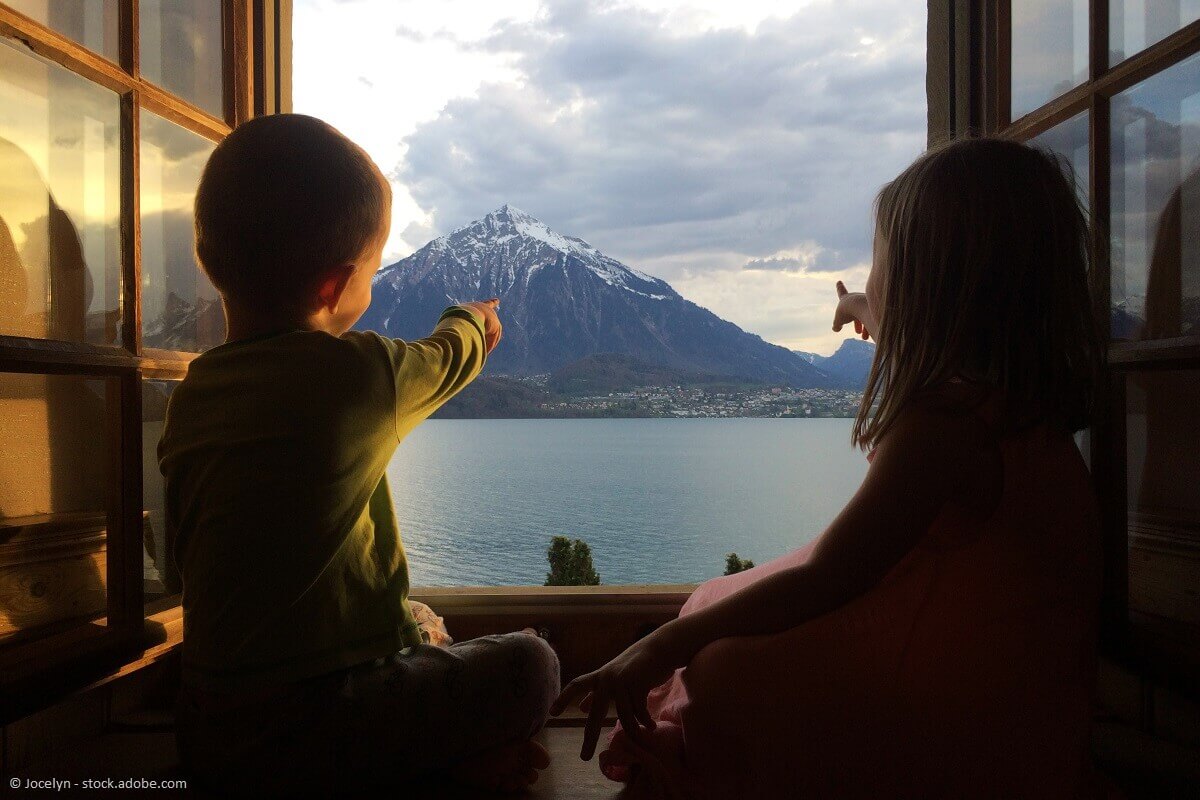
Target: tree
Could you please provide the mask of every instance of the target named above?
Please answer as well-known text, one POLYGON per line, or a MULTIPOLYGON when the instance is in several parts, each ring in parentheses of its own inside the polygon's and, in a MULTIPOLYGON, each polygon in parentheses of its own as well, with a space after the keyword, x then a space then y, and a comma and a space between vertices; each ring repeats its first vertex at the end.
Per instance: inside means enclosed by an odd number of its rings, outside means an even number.
POLYGON ((755 565, 752 560, 740 558, 735 552, 727 554, 726 558, 725 575, 731 575, 753 568, 755 565))
POLYGON ((554 536, 548 551, 547 557, 551 567, 545 582, 545 586, 587 586, 600 584, 600 577, 594 567, 590 549, 587 543, 579 539, 571 540, 564 536, 554 536))

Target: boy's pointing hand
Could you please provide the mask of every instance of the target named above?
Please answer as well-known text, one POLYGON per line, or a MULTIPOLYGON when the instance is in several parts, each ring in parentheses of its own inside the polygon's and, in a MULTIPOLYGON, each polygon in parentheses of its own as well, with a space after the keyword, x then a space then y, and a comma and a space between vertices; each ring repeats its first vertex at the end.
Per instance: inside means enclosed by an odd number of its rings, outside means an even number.
POLYGON ((500 302, 498 298, 492 298, 486 301, 480 301, 465 303, 461 305, 480 315, 484 321, 485 343, 488 354, 494 349, 502 337, 502 324, 496 312, 500 302))

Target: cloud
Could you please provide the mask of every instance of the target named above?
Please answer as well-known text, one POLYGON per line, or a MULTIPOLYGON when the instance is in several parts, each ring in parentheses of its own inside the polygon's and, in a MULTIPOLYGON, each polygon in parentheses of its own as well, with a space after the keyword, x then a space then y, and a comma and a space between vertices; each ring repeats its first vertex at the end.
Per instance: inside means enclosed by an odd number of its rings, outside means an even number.
POLYGON ((428 37, 425 33, 405 25, 398 25, 395 29, 395 37, 419 43, 426 41, 428 37))
POLYGON ((443 28, 432 32, 425 32, 409 26, 402 24, 395 27, 395 37, 419 44, 434 41, 443 41, 458 45, 465 49, 471 49, 475 46, 472 42, 464 40, 452 32, 443 28))
POLYGON ((753 259, 747 262, 743 268, 749 270, 807 271, 810 267, 810 261, 807 259, 783 256, 774 256, 763 259, 753 259))
POLYGON ((547 3, 533 20, 500 22, 475 48, 510 56, 521 80, 485 82, 474 96, 456 98, 405 139, 406 151, 395 173, 440 234, 511 201, 564 233, 578 236, 637 267, 652 261, 665 278, 677 276, 702 253, 725 253, 725 259, 710 259, 711 270, 838 270, 869 261, 872 201, 877 189, 923 149, 925 134, 923 6, 903 0, 861 0, 850 16, 842 3, 820 0, 787 17, 763 19, 754 29, 718 28, 680 31, 668 25, 666 14, 607 3, 574 0, 547 3))
POLYGON ((813 242, 808 242, 798 249, 782 252, 763 258, 754 258, 744 263, 743 270, 756 270, 794 272, 830 272, 843 270, 852 265, 848 263, 842 253, 828 251, 813 242))

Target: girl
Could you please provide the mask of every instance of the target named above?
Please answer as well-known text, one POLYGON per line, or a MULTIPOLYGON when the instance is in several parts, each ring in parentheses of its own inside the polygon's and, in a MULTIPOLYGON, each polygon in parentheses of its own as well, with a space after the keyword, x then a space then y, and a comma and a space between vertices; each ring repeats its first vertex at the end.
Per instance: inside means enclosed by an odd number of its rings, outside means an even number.
POLYGON ((926 153, 879 193, 873 266, 863 295, 840 291, 834 330, 850 322, 877 341, 876 357, 851 438, 873 460, 860 490, 814 545, 739 575, 716 579, 699 588, 676 618, 602 667, 569 683, 551 712, 581 699, 589 713, 581 756, 591 758, 608 708, 614 705, 621 727, 600 762, 608 776, 632 782, 633 794, 690 797, 1073 797, 1088 787, 1088 727, 1100 580, 1099 528, 1089 474, 1071 438, 1089 419, 1101 351, 1088 294, 1089 232, 1073 188, 1053 156, 1008 140, 963 140, 926 153))

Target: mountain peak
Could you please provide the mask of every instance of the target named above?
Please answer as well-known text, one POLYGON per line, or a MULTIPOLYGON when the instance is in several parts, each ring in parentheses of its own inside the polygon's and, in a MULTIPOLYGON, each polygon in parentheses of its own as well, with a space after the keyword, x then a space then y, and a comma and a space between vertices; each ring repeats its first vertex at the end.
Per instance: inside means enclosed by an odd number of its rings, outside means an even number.
POLYGON ((499 208, 491 212, 484 217, 461 228, 456 233, 467 231, 476 232, 487 238, 494 239, 499 237, 518 236, 533 239, 565 254, 584 255, 597 255, 596 249, 582 239, 561 235, 533 216, 510 204, 506 203, 499 208))
POLYGON ((528 219, 534 219, 533 217, 510 203, 504 203, 501 207, 489 215, 504 216, 515 219, 519 218, 528 219))

